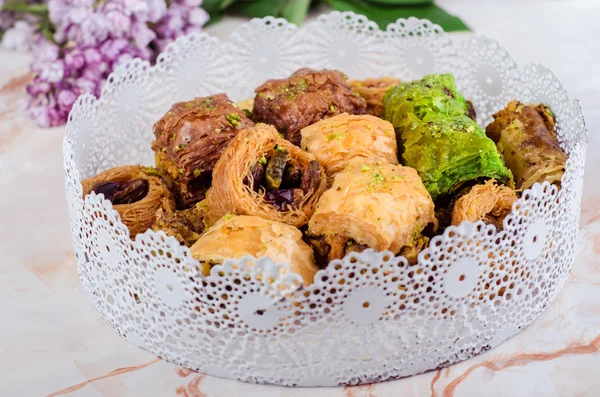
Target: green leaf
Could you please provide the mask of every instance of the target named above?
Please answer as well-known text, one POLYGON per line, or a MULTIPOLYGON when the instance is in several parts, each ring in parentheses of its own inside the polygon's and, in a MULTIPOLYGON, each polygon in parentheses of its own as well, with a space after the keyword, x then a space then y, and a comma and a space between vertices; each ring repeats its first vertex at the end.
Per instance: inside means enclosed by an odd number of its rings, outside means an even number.
POLYGON ((238 2, 234 8, 235 11, 243 15, 253 18, 260 18, 268 16, 272 16, 277 17, 280 15, 282 4, 279 0, 258 0, 254 1, 242 1, 238 2))
POLYGON ((210 18, 208 22, 204 25, 204 27, 209 26, 222 20, 224 16, 225 15, 221 12, 215 12, 210 14, 210 18))
POLYGON ((220 10, 224 10, 232 4, 233 4, 235 0, 222 0, 222 1, 219 7, 220 10))
POLYGON ((429 4, 433 4, 435 0, 371 0, 368 2, 386 5, 409 6, 420 5, 429 4))
MULTIPOLYGON (((434 23, 438 24, 446 31, 452 31, 469 30, 469 28, 458 18, 448 13, 442 9, 432 4, 416 5, 409 6, 395 5, 385 6, 362 0, 328 0, 328 3, 335 9, 339 11, 352 11, 359 14, 363 14, 371 20, 377 23, 381 29, 385 29, 388 24, 395 22, 400 18, 407 18, 412 17, 428 19, 434 23)), ((378 2, 383 0, 374 0, 378 2)))
POLYGON ((281 16, 286 19, 290 22, 299 25, 303 22, 306 16, 312 0, 286 0, 281 10, 281 16))
POLYGON ((30 13, 39 16, 44 16, 48 14, 48 6, 45 4, 28 4, 20 2, 14 1, 8 1, 0 8, 4 11, 11 11, 25 13, 30 13))
POLYGON ((211 20, 213 16, 213 14, 217 14, 222 8, 221 9, 222 4, 227 0, 203 0, 202 4, 202 8, 211 15, 211 20))

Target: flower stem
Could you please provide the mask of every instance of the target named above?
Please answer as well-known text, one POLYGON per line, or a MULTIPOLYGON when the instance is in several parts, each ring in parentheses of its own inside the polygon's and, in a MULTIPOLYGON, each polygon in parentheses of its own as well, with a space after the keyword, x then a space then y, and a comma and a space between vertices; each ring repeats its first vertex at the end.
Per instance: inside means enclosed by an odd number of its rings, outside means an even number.
POLYGON ((2 8, 3 11, 11 11, 18 12, 29 13, 37 15, 46 15, 48 12, 48 6, 45 4, 29 4, 13 1, 7 1, 2 8))

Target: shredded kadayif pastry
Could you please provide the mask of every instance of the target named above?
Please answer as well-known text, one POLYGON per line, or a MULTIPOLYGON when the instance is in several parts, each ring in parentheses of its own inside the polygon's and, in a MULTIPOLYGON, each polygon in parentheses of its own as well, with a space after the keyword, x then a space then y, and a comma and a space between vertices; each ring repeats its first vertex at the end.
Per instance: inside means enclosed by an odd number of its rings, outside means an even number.
POLYGON ((241 132, 232 140, 215 166, 213 173, 213 185, 207 193, 207 224, 211 225, 226 214, 253 215, 299 227, 305 225, 314 211, 318 199, 327 186, 326 175, 312 154, 306 152, 280 137, 274 127, 261 124, 241 132))
POLYGON ((162 208, 170 210, 174 209, 174 202, 171 194, 161 179, 156 174, 156 170, 137 165, 133 166, 120 166, 106 170, 90 178, 85 179, 81 182, 84 197, 93 192, 97 194, 102 193, 107 200, 111 201, 115 210, 119 212, 122 221, 129 229, 131 238, 135 238, 137 234, 145 232, 154 223, 157 210, 162 208))
POLYGON ((475 222, 481 220, 488 224, 492 224, 501 229, 504 218, 511 212, 512 205, 518 198, 514 190, 506 186, 497 184, 494 180, 489 180, 484 184, 473 186, 469 192, 457 200, 452 211, 452 224, 456 226, 465 221, 475 222))
POLYGON ((348 82, 353 91, 357 93, 361 97, 366 100, 367 106, 367 113, 381 118, 383 114, 383 98, 389 88, 402 82, 400 79, 389 77, 383 77, 381 78, 368 78, 362 81, 356 80, 352 80, 348 82))

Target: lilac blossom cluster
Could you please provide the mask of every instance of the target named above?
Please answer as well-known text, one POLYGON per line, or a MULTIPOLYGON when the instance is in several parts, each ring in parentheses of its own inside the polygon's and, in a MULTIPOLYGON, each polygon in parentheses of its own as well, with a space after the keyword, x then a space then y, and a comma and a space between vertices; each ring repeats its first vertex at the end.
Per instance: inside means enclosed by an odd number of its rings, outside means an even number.
POLYGON ((167 44, 183 34, 201 30, 202 25, 208 20, 208 15, 200 6, 203 0, 171 0, 169 7, 164 0, 50 0, 48 4, 49 18, 54 30, 52 39, 40 35, 36 36, 33 47, 33 59, 31 69, 35 76, 27 88, 29 96, 28 111, 39 126, 46 127, 64 124, 72 107, 78 96, 87 92, 99 97, 103 85, 109 75, 120 63, 136 57, 152 61, 167 44))
MULTIPOLYGON (((30 51, 33 44, 36 26, 40 21, 40 17, 28 12, 18 12, 11 10, 2 10, 5 4, 5 0, 0 0, 0 33, 2 33, 0 45, 2 48, 22 52, 30 51)), ((29 0, 24 3, 26 7, 39 5, 43 2, 40 0, 29 0)))

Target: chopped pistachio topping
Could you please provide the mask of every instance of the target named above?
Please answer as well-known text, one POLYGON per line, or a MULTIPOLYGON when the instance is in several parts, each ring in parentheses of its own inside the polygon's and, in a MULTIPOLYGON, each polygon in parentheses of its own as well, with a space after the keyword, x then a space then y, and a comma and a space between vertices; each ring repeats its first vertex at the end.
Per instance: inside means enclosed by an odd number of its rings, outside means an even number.
POLYGON ((218 129, 215 129, 215 133, 220 133, 222 130, 220 128, 216 128, 218 129))
POLYGON ((345 135, 343 133, 335 132, 337 133, 333 133, 326 136, 325 139, 328 141, 330 141, 334 139, 337 139, 341 141, 345 139, 345 135))
POLYGON ((267 161, 265 157, 264 156, 260 158, 258 162, 263 165, 266 165, 267 163, 267 161))
POLYGON ((196 208, 201 209, 208 209, 208 203, 206 199, 203 200, 195 204, 196 208))
POLYGON ((297 85, 298 88, 304 91, 305 90, 307 89, 309 84, 307 80, 303 79, 299 81, 297 85))
POLYGON ((281 152, 285 150, 284 148, 278 145, 276 145, 275 150, 279 152, 281 152))
POLYGON ((275 99, 275 95, 271 94, 268 94, 266 97, 267 100, 273 100, 275 99))
POLYGON ((361 171, 364 172, 366 172, 372 170, 372 168, 365 164, 364 163, 361 167, 361 171))
POLYGON ((331 112, 333 112, 337 109, 336 108, 334 105, 330 105, 330 108, 329 108, 331 112))
POLYGON ((266 95, 262 92, 261 92, 258 94, 259 98, 264 98, 265 96, 266 95))
POLYGON ((235 113, 232 113, 228 115, 227 114, 226 118, 229 122, 229 123, 235 127, 239 126, 240 124, 241 118, 239 114, 235 113))
POLYGON ((193 172, 193 175, 196 177, 200 176, 201 172, 200 170, 196 168, 193 172))
POLYGON ((183 168, 179 168, 178 171, 180 174, 183 174, 185 170, 183 168))
POLYGON ((148 175, 160 176, 160 175, 157 169, 153 167, 148 167, 142 166, 142 171, 148 175))
POLYGON ((222 220, 227 220, 231 219, 235 217, 235 214, 229 213, 225 215, 222 218, 222 220))
POLYGON ((378 172, 373 175, 372 183, 381 183, 385 181, 384 175, 379 172, 378 172))
POLYGON ((175 150, 176 152, 179 151, 185 147, 186 145, 187 144, 183 143, 181 144, 177 146, 176 146, 175 150))

